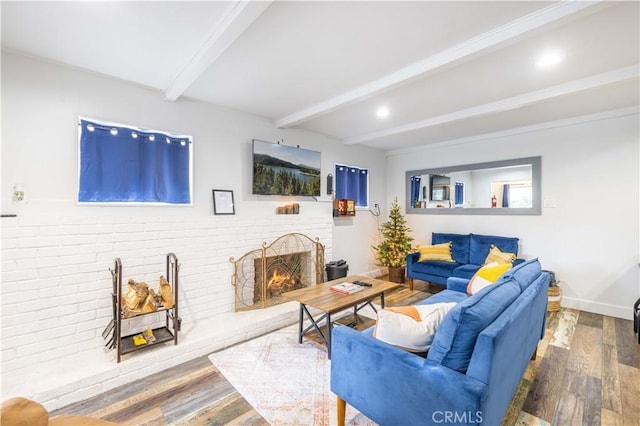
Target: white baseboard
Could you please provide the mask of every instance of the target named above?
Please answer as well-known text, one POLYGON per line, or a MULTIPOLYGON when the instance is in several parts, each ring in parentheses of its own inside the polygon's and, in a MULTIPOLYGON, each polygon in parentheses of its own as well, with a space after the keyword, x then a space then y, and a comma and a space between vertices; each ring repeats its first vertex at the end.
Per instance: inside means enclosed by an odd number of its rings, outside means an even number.
POLYGON ((628 306, 621 306, 595 302, 587 300, 567 297, 563 296, 561 300, 561 306, 563 307, 610 316, 629 320, 633 320, 633 309, 632 305, 628 306))
POLYGON ((358 273, 353 275, 367 276, 365 277, 375 278, 379 277, 388 273, 386 269, 375 269, 370 271, 358 273))

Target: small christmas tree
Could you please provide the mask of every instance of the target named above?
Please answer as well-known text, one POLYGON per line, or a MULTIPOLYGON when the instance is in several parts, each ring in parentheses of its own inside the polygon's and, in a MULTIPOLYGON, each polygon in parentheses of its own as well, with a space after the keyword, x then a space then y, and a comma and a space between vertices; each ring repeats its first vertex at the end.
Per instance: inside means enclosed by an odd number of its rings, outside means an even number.
POLYGON ((411 242, 413 239, 408 233, 412 231, 406 225, 406 221, 401 212, 396 198, 393 203, 389 215, 389 220, 381 225, 380 230, 384 240, 378 245, 373 247, 376 252, 377 265, 395 268, 404 268, 406 265, 406 256, 412 249, 411 242))

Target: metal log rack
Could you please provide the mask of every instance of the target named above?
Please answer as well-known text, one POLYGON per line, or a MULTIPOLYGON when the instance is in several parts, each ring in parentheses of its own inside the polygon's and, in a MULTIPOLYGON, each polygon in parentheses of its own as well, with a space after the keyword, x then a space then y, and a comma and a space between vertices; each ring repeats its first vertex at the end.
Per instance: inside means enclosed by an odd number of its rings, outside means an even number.
POLYGON ((113 318, 101 335, 106 341, 105 346, 110 349, 116 349, 118 363, 120 363, 122 355, 172 341, 178 345, 178 334, 181 324, 181 318, 179 317, 178 288, 179 281, 178 276, 180 267, 176 255, 169 252, 166 256, 166 278, 172 289, 174 302, 174 306, 168 309, 160 308, 156 311, 142 314, 129 318, 124 318, 122 308, 123 291, 122 286, 122 263, 119 257, 114 259, 114 269, 110 269, 113 283, 112 301, 113 307, 113 318), (133 336, 141 333, 136 333, 122 337, 122 322, 145 315, 156 314, 164 311, 166 318, 165 326, 151 329, 156 340, 136 347, 133 342, 133 336))

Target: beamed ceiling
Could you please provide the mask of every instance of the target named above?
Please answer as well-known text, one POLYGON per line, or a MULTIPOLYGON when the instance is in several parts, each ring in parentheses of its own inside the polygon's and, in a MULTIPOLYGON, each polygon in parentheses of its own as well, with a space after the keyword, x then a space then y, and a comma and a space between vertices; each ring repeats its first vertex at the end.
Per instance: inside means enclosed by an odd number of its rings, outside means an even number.
POLYGON ((281 128, 298 127, 329 135, 348 145, 360 144, 387 151, 498 134, 580 116, 637 113, 639 102, 640 2, 551 2, 483 2, 312 1, 88 2, 2 2, 2 48, 73 66, 154 89, 169 103, 191 98, 265 117, 281 128), (542 55, 555 54, 558 62, 544 68, 537 64, 542 55), (388 110, 386 118, 375 115, 381 108, 388 110))

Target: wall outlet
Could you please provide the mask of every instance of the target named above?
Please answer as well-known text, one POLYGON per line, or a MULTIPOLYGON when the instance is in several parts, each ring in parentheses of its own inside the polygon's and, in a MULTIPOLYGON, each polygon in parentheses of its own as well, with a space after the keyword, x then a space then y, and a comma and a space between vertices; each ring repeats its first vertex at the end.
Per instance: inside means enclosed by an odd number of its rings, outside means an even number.
POLYGON ((19 184, 15 184, 13 190, 13 194, 12 201, 15 203, 25 203, 26 201, 26 192, 24 186, 19 184))

